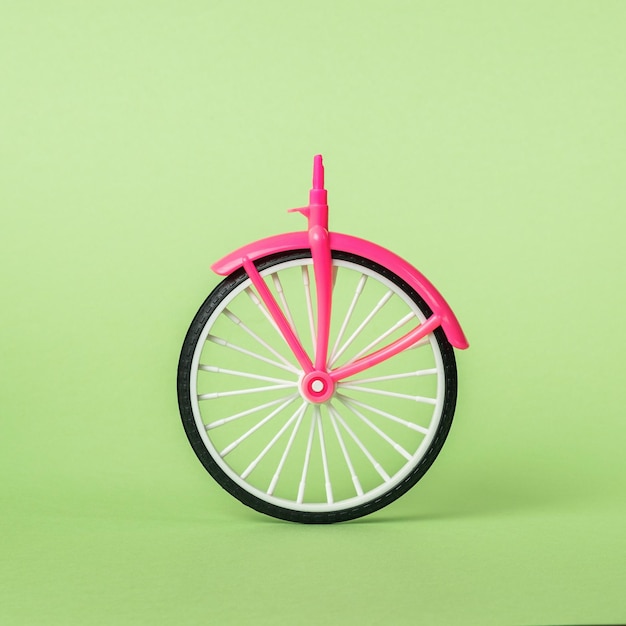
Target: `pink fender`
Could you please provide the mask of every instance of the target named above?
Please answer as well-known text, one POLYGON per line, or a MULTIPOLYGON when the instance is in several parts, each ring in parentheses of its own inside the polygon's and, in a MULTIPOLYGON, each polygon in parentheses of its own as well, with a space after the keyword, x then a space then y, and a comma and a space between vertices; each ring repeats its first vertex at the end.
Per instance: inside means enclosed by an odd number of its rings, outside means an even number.
MULTIPOLYGON (((468 349, 469 344, 453 312, 443 297, 425 276, 401 257, 383 247, 363 239, 343 234, 330 232, 330 249, 355 254, 372 260, 393 272, 415 289, 441 321, 441 325, 448 340, 456 349, 468 349)), ((238 249, 222 258, 211 266, 212 270, 220 275, 226 276, 242 266, 245 258, 254 261, 271 254, 293 250, 310 248, 308 231, 281 234, 262 239, 238 249)))

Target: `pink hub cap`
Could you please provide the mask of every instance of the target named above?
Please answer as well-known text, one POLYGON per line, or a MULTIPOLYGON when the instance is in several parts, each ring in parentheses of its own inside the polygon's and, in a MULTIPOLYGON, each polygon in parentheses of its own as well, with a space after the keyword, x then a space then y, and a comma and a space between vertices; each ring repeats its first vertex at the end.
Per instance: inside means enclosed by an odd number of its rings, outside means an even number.
POLYGON ((300 391, 303 397, 308 401, 314 403, 323 403, 328 401, 333 395, 335 391, 335 384, 327 372, 313 371, 305 376, 300 383, 300 391))

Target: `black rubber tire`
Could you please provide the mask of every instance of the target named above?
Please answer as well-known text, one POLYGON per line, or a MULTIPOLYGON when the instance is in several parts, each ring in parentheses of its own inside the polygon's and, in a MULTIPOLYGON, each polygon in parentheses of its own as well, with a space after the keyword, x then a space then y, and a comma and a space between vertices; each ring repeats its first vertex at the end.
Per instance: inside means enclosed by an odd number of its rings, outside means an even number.
MULTIPOLYGON (((445 379, 445 393, 441 418, 436 433, 426 453, 405 479, 381 496, 356 506, 331 512, 307 512, 280 507, 265 501, 248 492, 226 475, 207 450, 198 431, 193 413, 190 392, 191 364, 198 340, 207 321, 218 304, 234 289, 248 278, 242 267, 227 277, 215 288, 202 305, 193 320, 184 341, 179 361, 177 383, 179 408, 184 428, 193 450, 209 474, 228 492, 244 504, 266 515, 285 520, 303 523, 332 523, 346 521, 365 516, 386 506, 400 497, 415 485, 430 467, 441 450, 451 427, 456 403, 457 391, 457 375, 454 351, 440 326, 434 332, 442 357, 445 379)), ((347 252, 333 251, 333 258, 354 263, 374 271, 392 282, 406 293, 427 317, 433 312, 416 291, 390 270, 368 259, 347 252)), ((310 250, 296 250, 265 257, 254 263, 260 271, 283 262, 310 257, 310 250)))

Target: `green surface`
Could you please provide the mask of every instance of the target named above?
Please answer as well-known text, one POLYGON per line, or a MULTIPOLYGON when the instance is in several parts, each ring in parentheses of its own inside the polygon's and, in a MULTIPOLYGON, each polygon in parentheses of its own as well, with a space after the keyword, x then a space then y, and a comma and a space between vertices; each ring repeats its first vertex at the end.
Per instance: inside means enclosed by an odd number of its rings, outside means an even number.
POLYGON ((626 2, 312 2, 4 2, 0 7, 0 297, 0 623, 10 626, 86 624, 606 624, 626 621, 626 559, 624 337, 624 270, 626 2), (418 486, 397 503, 361 521, 330 527, 307 527, 272 521, 241 506, 218 487, 195 459, 178 421, 174 382, 178 353, 191 316, 216 281, 209 263, 247 240, 304 226, 301 218, 282 211, 306 203, 312 154, 325 154, 333 226, 388 246, 417 265, 442 290, 460 318, 473 347, 459 356, 460 398, 452 433, 437 463, 418 486))

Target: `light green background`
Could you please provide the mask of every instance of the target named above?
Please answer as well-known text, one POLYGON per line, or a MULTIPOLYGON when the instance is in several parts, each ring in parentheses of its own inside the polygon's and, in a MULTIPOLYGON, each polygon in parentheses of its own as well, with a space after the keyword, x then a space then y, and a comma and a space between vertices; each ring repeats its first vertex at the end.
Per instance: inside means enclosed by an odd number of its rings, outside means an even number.
POLYGON ((625 412, 623 311, 626 304, 624 273, 626 84, 626 3, 617 1, 423 2, 418 1, 1 2, 0 8, 0 395, 0 623, 9 625, 114 624, 542 624, 622 623, 626 618, 625 412), (209 263, 246 241, 304 226, 283 210, 306 202, 312 154, 325 154, 333 227, 388 246, 417 265, 442 290, 462 322, 473 347, 459 356, 460 399, 450 439, 429 474, 399 502, 363 520, 327 528, 283 524, 249 511, 222 491, 196 461, 180 426, 175 396, 175 372, 180 345, 194 312, 216 281, 209 263))

